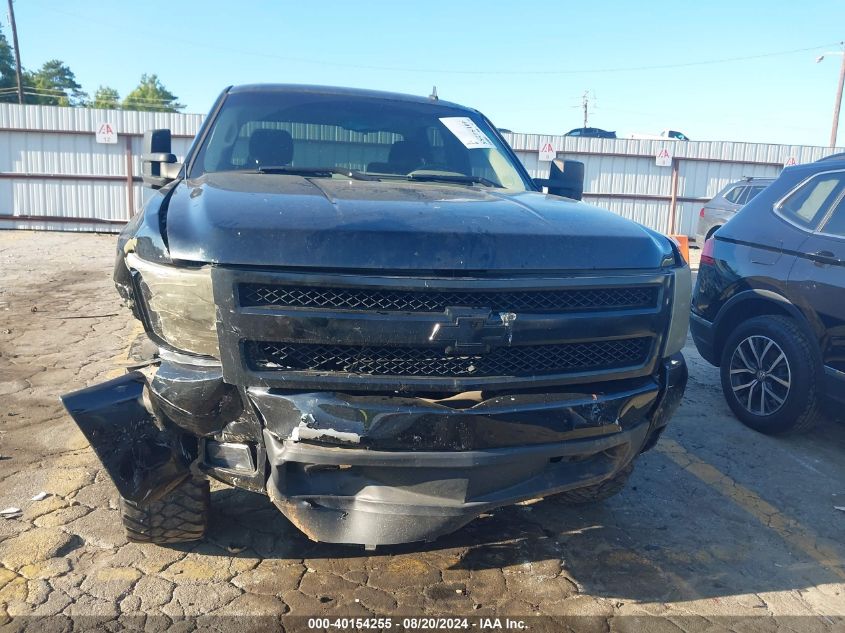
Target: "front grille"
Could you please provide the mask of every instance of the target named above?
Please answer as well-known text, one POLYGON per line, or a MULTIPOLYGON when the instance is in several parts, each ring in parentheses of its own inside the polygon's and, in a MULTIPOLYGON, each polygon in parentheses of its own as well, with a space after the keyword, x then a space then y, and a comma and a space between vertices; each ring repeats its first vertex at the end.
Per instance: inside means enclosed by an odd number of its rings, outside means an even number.
POLYGON ((400 312, 442 312, 448 307, 462 307, 483 308, 504 312, 541 313, 591 311, 648 308, 656 307, 659 289, 653 285, 555 290, 485 290, 479 291, 453 290, 396 290, 376 288, 309 287, 250 283, 239 285, 240 305, 246 307, 275 306, 281 307, 400 312))
POLYGON ((255 342, 248 342, 245 347, 248 363, 254 371, 307 371, 375 375, 419 377, 454 377, 529 376, 600 370, 643 365, 648 357, 652 339, 648 337, 615 340, 522 347, 508 347, 496 348, 484 355, 460 356, 447 356, 440 348, 422 347, 401 348, 382 346, 358 346, 255 342))

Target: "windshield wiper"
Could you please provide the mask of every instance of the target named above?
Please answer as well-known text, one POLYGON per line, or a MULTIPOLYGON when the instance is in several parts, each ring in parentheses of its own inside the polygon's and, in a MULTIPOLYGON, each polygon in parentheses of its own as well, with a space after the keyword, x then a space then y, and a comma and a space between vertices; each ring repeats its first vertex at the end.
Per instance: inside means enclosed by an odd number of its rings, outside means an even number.
POLYGON ((464 184, 481 184, 489 187, 504 188, 500 184, 486 178, 480 176, 436 174, 410 174, 407 176, 408 180, 419 181, 450 182, 464 184))
POLYGON ((256 169, 256 173, 271 174, 283 174, 307 176, 320 177, 329 177, 334 174, 342 175, 356 180, 373 181, 379 180, 378 178, 358 171, 345 168, 335 167, 311 167, 279 166, 263 165, 256 169))

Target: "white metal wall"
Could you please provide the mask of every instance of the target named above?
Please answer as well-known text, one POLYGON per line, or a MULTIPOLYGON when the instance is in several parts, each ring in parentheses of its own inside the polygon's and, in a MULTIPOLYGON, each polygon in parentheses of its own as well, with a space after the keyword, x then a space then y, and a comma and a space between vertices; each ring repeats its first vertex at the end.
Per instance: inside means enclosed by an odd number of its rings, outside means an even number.
POLYGON ((677 161, 676 221, 675 232, 694 236, 700 208, 727 184, 747 176, 773 177, 778 175, 785 161, 791 157, 798 163, 812 162, 841 149, 832 150, 827 147, 695 141, 688 142, 632 139, 600 139, 528 134, 507 134, 506 138, 533 177, 547 177, 550 163, 538 160, 538 149, 549 141, 559 157, 579 160, 585 163, 585 201, 608 209, 662 232, 669 232, 670 204, 672 193, 672 167, 657 167, 655 157, 662 147, 669 147, 677 161))
MULTIPOLYGON (((131 174, 137 179, 141 172, 140 157, 144 130, 156 128, 171 128, 174 153, 181 158, 186 152, 203 119, 202 115, 103 110, 9 104, 0 104, 0 228, 30 228, 56 230, 117 231, 128 218, 127 163, 132 162, 131 174), (117 144, 99 144, 95 138, 96 127, 103 122, 110 122, 118 132, 117 144), (98 222, 80 222, 79 219, 92 219, 98 222), (35 217, 50 218, 43 220, 29 219, 35 217)), ((139 208, 149 191, 136 181, 131 185, 135 210, 139 208)))
MULTIPOLYGON (((133 206, 137 210, 149 192, 138 182, 143 131, 154 128, 168 128, 172 131, 174 153, 183 158, 204 117, 200 115, 101 110, 9 104, 0 104, 0 228, 24 228, 117 231, 129 217, 127 182, 127 155, 131 164, 133 206), (108 121, 116 128, 119 143, 112 145, 95 143, 95 130, 99 123, 108 121)), ((585 162, 585 202, 606 208, 659 231, 668 232, 673 184, 673 168, 655 166, 655 155, 664 145, 671 148, 676 159, 676 232, 693 236, 701 204, 730 182, 746 176, 776 176, 787 158, 794 157, 798 163, 810 162, 836 151, 824 147, 722 142, 688 142, 629 139, 596 139, 516 133, 504 135, 533 177, 547 177, 550 163, 538 161, 538 149, 549 141, 560 158, 571 158, 585 162)))

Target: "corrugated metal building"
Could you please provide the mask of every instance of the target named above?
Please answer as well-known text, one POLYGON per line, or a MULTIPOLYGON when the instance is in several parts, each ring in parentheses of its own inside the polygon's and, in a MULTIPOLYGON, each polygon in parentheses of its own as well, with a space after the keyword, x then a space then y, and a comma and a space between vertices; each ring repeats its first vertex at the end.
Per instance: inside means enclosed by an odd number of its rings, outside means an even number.
POLYGON ((526 134, 509 134, 508 140, 533 177, 546 177, 550 163, 538 161, 539 147, 550 142, 559 156, 585 162, 585 201, 608 209, 662 232, 694 235, 700 207, 729 183, 749 176, 762 177, 776 177, 787 160, 792 159, 797 163, 811 162, 837 151, 825 147, 725 142, 644 140, 638 139, 604 139, 526 134), (655 157, 662 148, 669 148, 675 157, 671 167, 657 167, 655 157), (674 199, 676 217, 674 231, 669 227, 674 199))
MULTIPOLYGON (((140 156, 143 131, 154 128, 168 128, 172 131, 174 152, 181 160, 204 119, 197 115, 0 104, 0 228, 22 228, 117 231, 150 193, 140 186, 140 156), (119 140, 116 144, 96 143, 95 132, 103 121, 114 126, 119 140)), ((505 136, 533 177, 547 177, 550 163, 539 161, 539 148, 550 142, 560 158, 571 158, 585 162, 585 200, 663 232, 694 234, 700 206, 728 183, 746 176, 776 176, 788 158, 798 163, 814 161, 835 151, 825 147, 719 142, 693 142, 629 139, 596 139, 516 133, 505 136), (656 166, 655 156, 663 148, 669 148, 674 156, 670 167, 656 166)))
POLYGON ((172 129, 174 154, 184 156, 203 119, 203 115, 193 115, 8 104, 0 104, 0 228, 31 228, 55 230, 119 230, 129 217, 129 209, 139 209, 145 194, 140 182, 140 156, 144 130, 155 128, 172 129), (103 122, 109 122, 117 132, 117 144, 96 143, 95 136, 96 128, 103 122))

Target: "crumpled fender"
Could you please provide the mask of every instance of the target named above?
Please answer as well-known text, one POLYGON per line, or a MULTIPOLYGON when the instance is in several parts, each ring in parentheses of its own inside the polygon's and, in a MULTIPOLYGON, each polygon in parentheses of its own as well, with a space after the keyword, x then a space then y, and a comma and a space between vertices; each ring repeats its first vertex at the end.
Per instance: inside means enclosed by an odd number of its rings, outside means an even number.
POLYGON ((179 433, 159 428, 153 415, 144 404, 144 391, 147 386, 146 378, 142 373, 135 371, 115 379, 62 396, 63 404, 91 445, 122 497, 137 503, 150 502, 159 499, 184 480, 190 474, 190 464, 194 460, 196 448, 190 444, 191 438, 179 433))

